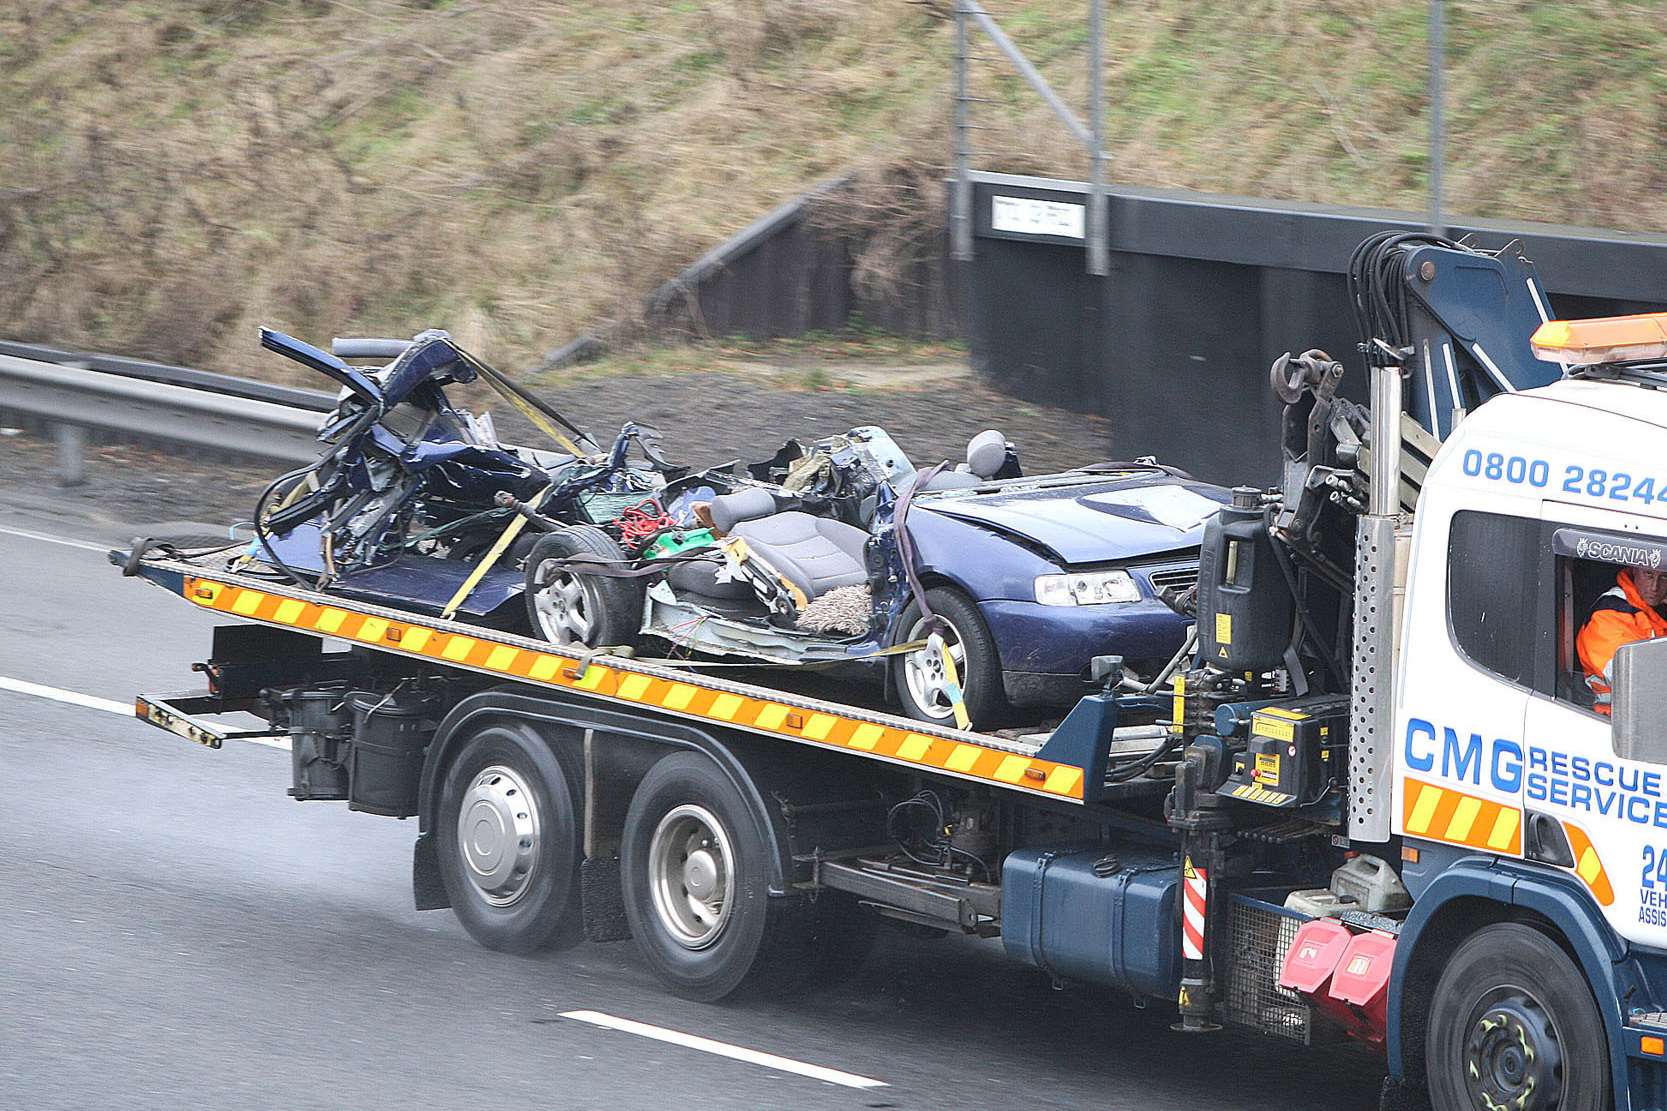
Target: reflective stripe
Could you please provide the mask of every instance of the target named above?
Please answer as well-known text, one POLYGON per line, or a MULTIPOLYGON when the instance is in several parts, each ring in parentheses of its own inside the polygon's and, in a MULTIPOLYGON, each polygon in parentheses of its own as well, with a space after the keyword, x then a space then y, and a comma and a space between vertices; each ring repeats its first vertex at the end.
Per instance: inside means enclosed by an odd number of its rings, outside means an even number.
POLYGON ((606 656, 599 662, 503 641, 519 639, 481 629, 476 635, 416 624, 395 613, 366 613, 305 598, 285 597, 278 587, 249 588, 184 574, 178 592, 197 606, 279 626, 354 639, 383 651, 441 661, 493 675, 559 688, 589 691, 603 697, 734 726, 782 738, 864 753, 876 758, 1061 799, 1082 800, 1085 791, 1081 767, 1052 761, 977 742, 977 737, 931 736, 924 725, 882 724, 811 706, 795 706, 784 691, 767 700, 703 685, 699 677, 656 675, 650 669, 606 656))
POLYGON ((1490 850, 1514 856, 1521 856, 1521 811, 1515 807, 1408 777, 1404 782, 1400 831, 1412 836, 1490 850))

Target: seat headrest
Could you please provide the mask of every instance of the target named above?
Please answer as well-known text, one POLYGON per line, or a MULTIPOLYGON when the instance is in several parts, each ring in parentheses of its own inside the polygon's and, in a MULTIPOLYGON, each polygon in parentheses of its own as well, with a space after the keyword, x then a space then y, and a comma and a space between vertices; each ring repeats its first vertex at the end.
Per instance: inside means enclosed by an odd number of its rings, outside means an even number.
POLYGON ((771 515, 777 511, 775 500, 769 491, 755 487, 749 487, 727 494, 717 496, 712 500, 710 512, 713 523, 720 533, 729 534, 738 523, 771 515))
POLYGON ((967 448, 967 464, 969 472, 983 479, 993 478, 1006 462, 1007 444, 1005 437, 999 430, 987 429, 974 436, 969 442, 967 448))

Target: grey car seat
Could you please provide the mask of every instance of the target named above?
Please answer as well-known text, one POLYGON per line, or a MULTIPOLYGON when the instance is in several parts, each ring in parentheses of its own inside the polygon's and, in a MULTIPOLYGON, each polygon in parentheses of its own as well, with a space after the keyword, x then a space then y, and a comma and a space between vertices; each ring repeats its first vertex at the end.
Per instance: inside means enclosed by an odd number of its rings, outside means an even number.
MULTIPOLYGON (((750 488, 713 498, 710 510, 713 523, 720 532, 742 538, 757 555, 801 590, 807 601, 838 587, 862 584, 868 579, 863 550, 869 535, 865 531, 839 521, 793 510, 780 511, 769 490, 750 488)), ((709 587, 680 583, 674 575, 673 585, 688 585, 703 593, 713 593, 709 587)))

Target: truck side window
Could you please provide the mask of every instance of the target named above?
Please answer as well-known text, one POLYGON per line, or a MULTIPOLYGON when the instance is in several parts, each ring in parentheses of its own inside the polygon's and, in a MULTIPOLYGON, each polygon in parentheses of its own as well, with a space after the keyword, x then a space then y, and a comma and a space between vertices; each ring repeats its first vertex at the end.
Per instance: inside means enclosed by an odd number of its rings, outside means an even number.
POLYGON ((1475 511, 1460 511, 1452 520, 1448 556, 1448 606, 1453 636, 1462 653, 1475 664, 1522 687, 1536 688, 1536 665, 1542 646, 1550 648, 1550 630, 1540 627, 1541 526, 1539 520, 1475 511))
POLYGON ((1615 587, 1620 564, 1559 556, 1557 563, 1558 620, 1557 626, 1558 678, 1556 697, 1590 711, 1594 705, 1594 696, 1586 681, 1585 674, 1576 646, 1581 628, 1591 615, 1594 604, 1604 592, 1615 587))

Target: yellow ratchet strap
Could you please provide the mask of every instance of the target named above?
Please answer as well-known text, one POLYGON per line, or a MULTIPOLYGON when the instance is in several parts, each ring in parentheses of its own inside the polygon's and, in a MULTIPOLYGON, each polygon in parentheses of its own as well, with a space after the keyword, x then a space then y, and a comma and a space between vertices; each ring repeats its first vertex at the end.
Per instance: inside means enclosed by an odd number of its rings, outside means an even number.
POLYGON ((957 726, 960 730, 968 730, 970 726, 970 716, 965 706, 963 692, 956 664, 946 642, 940 633, 932 633, 928 639, 929 646, 939 652, 944 668, 946 685, 951 699, 951 704, 957 726))
POLYGON ((487 572, 495 565, 529 521, 524 515, 516 512, 499 538, 480 561, 448 602, 441 616, 447 620, 453 619, 456 611, 469 596, 487 572))
POLYGON ((563 449, 577 458, 587 458, 591 453, 585 451, 573 440, 566 435, 542 412, 528 401, 495 370, 474 357, 460 351, 479 376, 500 396, 506 400, 563 449))

